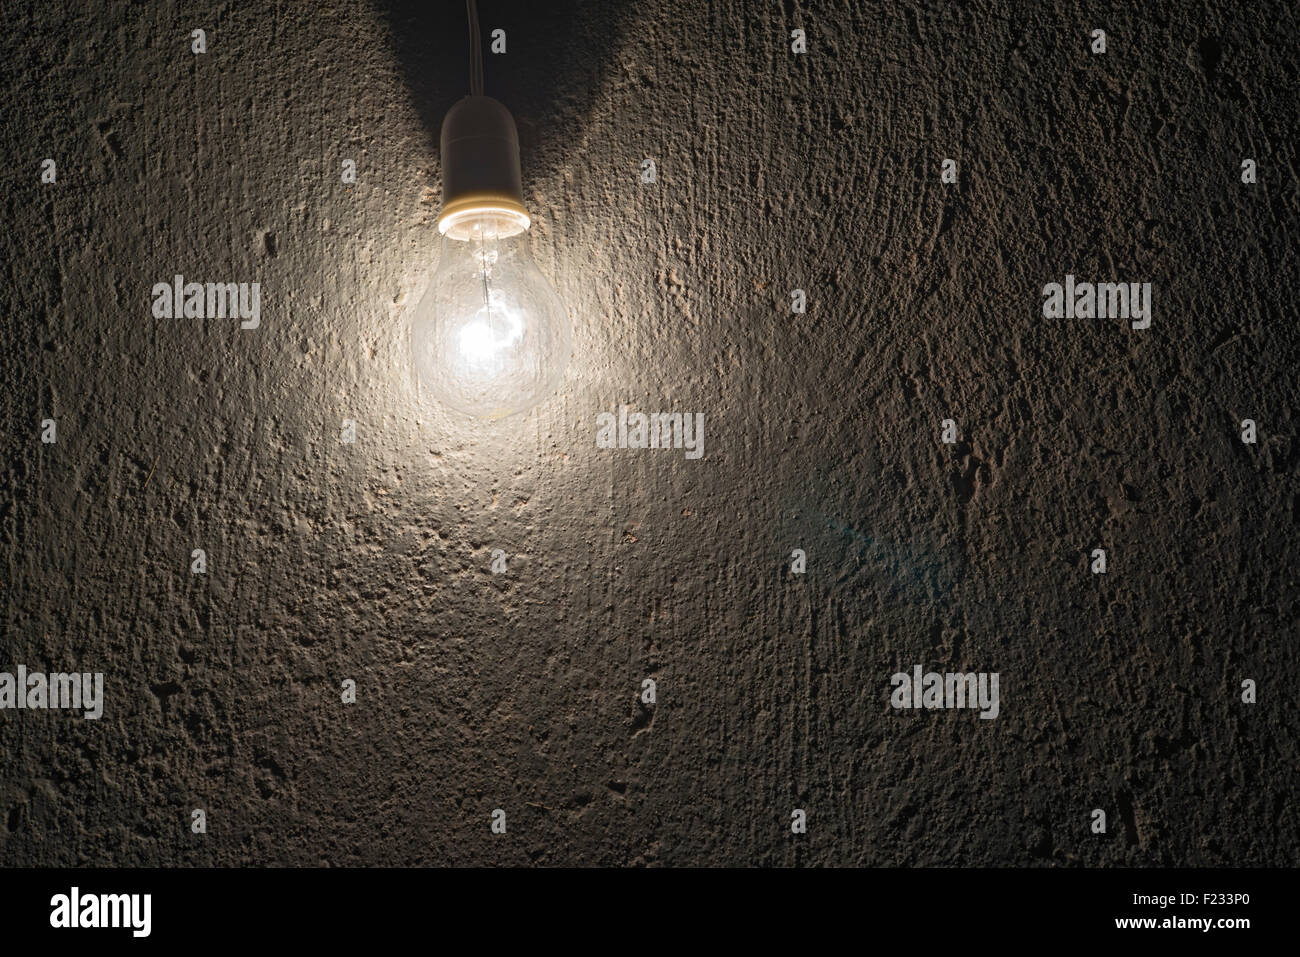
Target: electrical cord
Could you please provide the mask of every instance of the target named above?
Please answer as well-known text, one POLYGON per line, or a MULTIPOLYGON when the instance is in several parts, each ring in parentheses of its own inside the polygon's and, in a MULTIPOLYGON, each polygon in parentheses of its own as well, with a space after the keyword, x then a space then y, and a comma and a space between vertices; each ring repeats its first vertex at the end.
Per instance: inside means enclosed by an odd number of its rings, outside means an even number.
POLYGON ((483 69, 481 40, 476 0, 466 0, 470 40, 470 90, 472 96, 483 96, 483 69))

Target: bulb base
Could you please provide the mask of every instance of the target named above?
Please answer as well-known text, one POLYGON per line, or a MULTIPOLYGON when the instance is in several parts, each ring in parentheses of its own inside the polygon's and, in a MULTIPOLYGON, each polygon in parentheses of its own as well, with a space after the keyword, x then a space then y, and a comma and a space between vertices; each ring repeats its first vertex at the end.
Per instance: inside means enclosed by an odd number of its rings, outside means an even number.
POLYGON ((517 128, 509 110, 497 100, 483 96, 468 96, 455 103, 444 119, 441 132, 441 154, 443 173, 443 202, 438 222, 439 232, 454 239, 469 239, 471 234, 470 223, 488 215, 496 221, 502 237, 516 234, 529 228, 530 219, 523 201, 517 128))

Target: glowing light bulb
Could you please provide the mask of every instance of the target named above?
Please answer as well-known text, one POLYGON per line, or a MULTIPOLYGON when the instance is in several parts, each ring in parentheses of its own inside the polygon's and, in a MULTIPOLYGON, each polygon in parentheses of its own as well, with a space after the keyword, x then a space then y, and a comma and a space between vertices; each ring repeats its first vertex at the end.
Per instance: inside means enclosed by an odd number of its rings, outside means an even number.
POLYGON ((415 367, 422 383, 441 403, 472 416, 499 418, 527 410, 548 397, 558 386, 570 356, 570 327, 566 307, 530 258, 526 232, 532 222, 523 204, 517 133, 512 116, 500 102, 481 95, 471 95, 458 102, 447 114, 442 127, 443 205, 438 224, 443 241, 439 266, 413 313, 412 328, 415 367))
POLYGON ((527 410, 553 393, 562 376, 570 354, 570 331, 566 307, 529 256, 525 232, 516 217, 489 211, 460 217, 443 236, 440 264, 414 314, 412 330, 416 369, 423 385, 442 403, 471 416, 499 418, 527 410))

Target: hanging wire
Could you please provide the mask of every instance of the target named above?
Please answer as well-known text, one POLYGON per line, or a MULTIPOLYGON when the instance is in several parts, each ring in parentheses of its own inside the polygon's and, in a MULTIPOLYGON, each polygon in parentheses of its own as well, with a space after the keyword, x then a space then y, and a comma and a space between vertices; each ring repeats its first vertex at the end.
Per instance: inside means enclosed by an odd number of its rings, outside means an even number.
POLYGON ((470 39, 470 90, 472 96, 483 96, 483 69, 481 40, 476 0, 466 0, 470 39))

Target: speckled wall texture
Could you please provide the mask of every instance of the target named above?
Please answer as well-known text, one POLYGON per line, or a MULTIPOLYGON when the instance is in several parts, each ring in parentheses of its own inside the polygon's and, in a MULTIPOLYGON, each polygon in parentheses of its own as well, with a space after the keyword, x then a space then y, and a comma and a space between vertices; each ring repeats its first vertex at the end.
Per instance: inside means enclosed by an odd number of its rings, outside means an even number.
POLYGON ((11 2, 0 11, 4 105, 0 570, 4 670, 104 672, 104 715, 0 709, 0 865, 738 865, 1205 865, 1297 863, 1297 711, 1297 175, 1295 103, 1300 36, 1294 4, 909 3, 658 0, 479 3, 484 31, 507 30, 506 55, 485 54, 486 89, 516 114, 536 258, 571 310, 575 354, 559 393, 529 414, 488 426, 443 410, 416 386, 409 357, 409 314, 438 258, 439 121, 468 88, 464 4, 453 2, 11 2), (1000 674, 1000 714, 891 707, 891 675, 914 668, 1000 674), (705 452, 596 448, 596 415, 621 407, 705 414, 705 452), (150 288, 174 277, 261 284, 261 322, 153 317, 150 288), (1112 318, 1043 318, 1044 286, 1066 278, 1152 283, 1151 328, 1112 318), (792 289, 807 291, 807 313, 791 313, 792 289))

